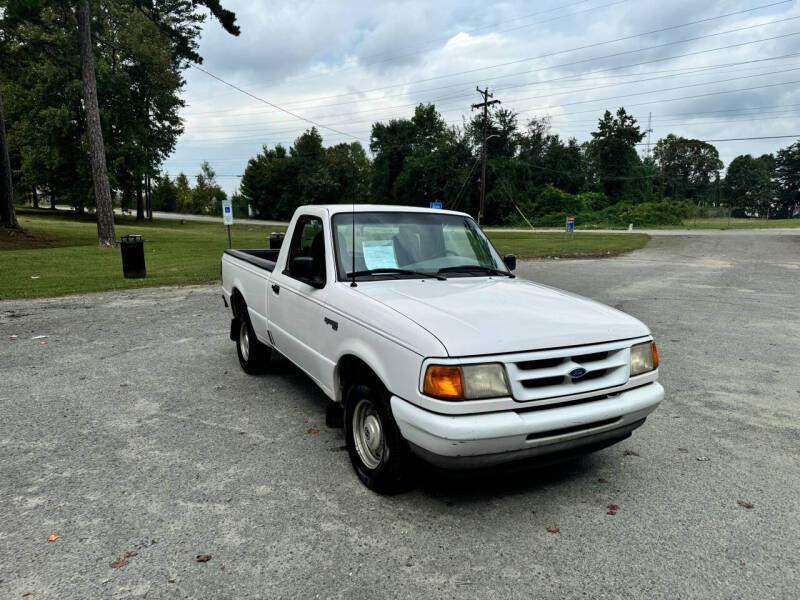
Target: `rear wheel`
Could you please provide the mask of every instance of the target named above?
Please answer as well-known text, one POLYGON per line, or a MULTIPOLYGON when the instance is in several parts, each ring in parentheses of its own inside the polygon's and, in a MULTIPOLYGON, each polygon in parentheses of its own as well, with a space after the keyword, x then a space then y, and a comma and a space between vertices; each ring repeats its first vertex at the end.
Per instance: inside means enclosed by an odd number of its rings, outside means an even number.
POLYGON ((262 374, 266 369, 270 354, 270 349, 259 341, 256 337, 246 311, 246 306, 240 313, 237 318, 238 326, 238 333, 236 341, 237 353, 241 367, 247 374, 262 374))
POLYGON ((369 488, 378 493, 389 494, 403 491, 409 487, 412 462, 410 451, 393 418, 386 393, 374 382, 354 384, 349 388, 345 404, 345 427, 348 452, 355 471, 361 481, 369 488))

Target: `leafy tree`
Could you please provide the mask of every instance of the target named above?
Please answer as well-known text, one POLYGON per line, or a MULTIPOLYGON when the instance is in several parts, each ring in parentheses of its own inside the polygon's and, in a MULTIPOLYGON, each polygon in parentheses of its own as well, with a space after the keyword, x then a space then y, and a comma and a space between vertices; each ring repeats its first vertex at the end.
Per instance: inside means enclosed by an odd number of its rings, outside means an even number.
POLYGON ((689 139, 670 134, 656 142, 653 154, 657 177, 664 195, 673 199, 686 198, 698 203, 710 198, 715 183, 719 180, 719 173, 723 166, 716 148, 711 144, 695 139, 689 139))
POLYGON ((641 162, 635 147, 643 138, 645 134, 640 129, 635 118, 620 107, 614 116, 607 110, 598 123, 598 129, 591 134, 593 139, 588 146, 588 156, 599 184, 606 195, 616 200, 635 200, 637 190, 633 182, 641 173, 636 172, 641 162))
POLYGON ((171 181, 168 174, 166 174, 156 176, 153 181, 152 196, 152 209, 156 211, 171 212, 178 212, 179 206, 179 198, 176 184, 171 181))
POLYGON ((746 215, 768 217, 771 208, 776 198, 775 184, 773 180, 775 165, 774 157, 768 154, 755 158, 748 154, 738 156, 732 160, 728 167, 723 187, 725 201, 731 208, 740 210, 746 215))
POLYGON ((777 216, 787 218, 792 216, 800 207, 800 142, 796 142, 785 148, 777 151, 775 163, 775 175, 779 189, 779 203, 777 209, 777 216))
POLYGON ((52 0, 8 0, 2 15, 5 23, 13 26, 40 23, 44 15, 60 12, 64 17, 60 21, 63 32, 69 35, 77 30, 83 98, 82 109, 94 184, 94 196, 97 209, 98 237, 100 246, 111 246, 115 244, 112 201, 108 172, 96 68, 97 38, 92 36, 92 16, 100 20, 115 13, 115 9, 127 9, 128 13, 136 11, 150 20, 169 41, 175 62, 184 68, 191 62, 202 62, 197 50, 198 25, 204 20, 204 15, 196 11, 201 7, 206 8, 230 34, 238 35, 239 30, 235 23, 235 15, 221 7, 219 0, 199 0, 156 3, 151 0, 138 0, 96 1, 90 6, 88 0, 80 0, 75 4, 66 4, 52 0))
POLYGON ((370 163, 360 143, 342 143, 325 149, 323 141, 317 129, 312 128, 298 137, 288 152, 281 144, 271 149, 264 146, 259 154, 248 162, 243 175, 240 190, 241 196, 260 216, 268 218, 288 219, 298 206, 305 204, 364 202, 368 197, 368 181, 370 163))
POLYGON ((190 212, 196 214, 219 214, 221 211, 221 202, 227 198, 226 194, 216 182, 216 175, 213 169, 207 161, 203 161, 201 165, 201 172, 196 175, 196 185, 191 191, 191 198, 189 208, 190 212))
POLYGON ((182 172, 176 177, 174 185, 177 197, 177 212, 184 212, 188 211, 191 204, 191 195, 192 193, 190 184, 187 176, 182 172))

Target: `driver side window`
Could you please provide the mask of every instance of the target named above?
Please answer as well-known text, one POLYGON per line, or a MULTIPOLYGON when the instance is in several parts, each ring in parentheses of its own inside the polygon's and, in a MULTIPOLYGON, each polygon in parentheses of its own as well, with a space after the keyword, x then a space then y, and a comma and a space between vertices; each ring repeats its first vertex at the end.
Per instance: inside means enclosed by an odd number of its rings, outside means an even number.
POLYGON ((318 217, 307 215, 299 216, 291 241, 284 274, 307 283, 311 282, 324 284, 326 280, 326 269, 324 233, 322 220, 318 217))

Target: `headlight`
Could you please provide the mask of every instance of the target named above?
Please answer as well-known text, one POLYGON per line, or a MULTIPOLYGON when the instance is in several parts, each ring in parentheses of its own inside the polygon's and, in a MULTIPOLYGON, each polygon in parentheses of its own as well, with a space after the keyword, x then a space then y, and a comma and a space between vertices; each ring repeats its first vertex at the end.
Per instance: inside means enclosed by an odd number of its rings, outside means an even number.
POLYGON ((633 376, 657 369, 659 365, 658 353, 655 341, 651 341, 631 346, 630 376, 633 376))
POLYGON ((424 380, 423 390, 426 395, 448 400, 479 399, 509 396, 510 392, 503 365, 498 363, 459 366, 431 365, 427 368, 424 380))

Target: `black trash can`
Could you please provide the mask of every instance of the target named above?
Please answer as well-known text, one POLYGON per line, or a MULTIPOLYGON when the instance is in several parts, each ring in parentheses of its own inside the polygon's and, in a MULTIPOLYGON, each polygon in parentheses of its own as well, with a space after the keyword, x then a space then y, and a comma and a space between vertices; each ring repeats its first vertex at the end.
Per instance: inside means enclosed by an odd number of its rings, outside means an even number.
POLYGON ((272 232, 269 237, 269 244, 270 249, 280 249, 285 236, 285 234, 281 232, 272 232))
POLYGON ((141 235, 123 235, 120 240, 124 278, 146 278, 145 260, 143 246, 143 240, 141 235))

